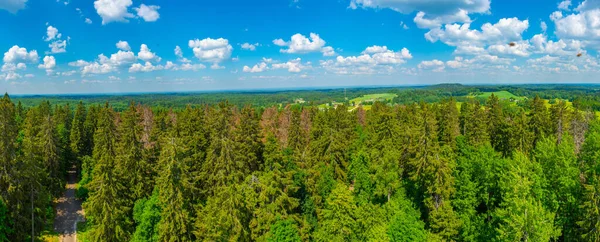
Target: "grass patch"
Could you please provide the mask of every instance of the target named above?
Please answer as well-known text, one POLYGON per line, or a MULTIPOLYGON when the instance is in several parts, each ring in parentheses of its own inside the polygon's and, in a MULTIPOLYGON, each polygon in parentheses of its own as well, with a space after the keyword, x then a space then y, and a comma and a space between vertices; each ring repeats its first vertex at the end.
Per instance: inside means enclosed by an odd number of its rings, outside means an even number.
POLYGON ((367 102, 386 101, 391 100, 396 97, 397 97, 397 94, 387 93, 380 93, 378 94, 372 94, 364 95, 360 97, 356 98, 350 100, 350 103, 354 103, 355 105, 360 103, 367 102))

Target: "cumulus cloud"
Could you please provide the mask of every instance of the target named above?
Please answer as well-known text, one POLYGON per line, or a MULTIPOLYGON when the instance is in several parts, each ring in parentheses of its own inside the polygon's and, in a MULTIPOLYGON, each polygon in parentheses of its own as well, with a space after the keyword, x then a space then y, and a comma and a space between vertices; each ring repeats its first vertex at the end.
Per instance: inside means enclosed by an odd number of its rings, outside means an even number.
POLYGON ((116 47, 121 50, 126 51, 130 51, 131 49, 127 41, 120 41, 116 43, 116 47))
POLYGON ((5 63, 26 62, 35 63, 37 62, 39 58, 36 50, 32 50, 28 52, 26 48, 24 48, 20 47, 16 45, 12 47, 8 50, 8 51, 4 53, 4 57, 3 60, 5 63))
POLYGON ((25 70, 26 68, 26 64, 24 63, 20 63, 16 64, 12 63, 4 63, 1 69, 2 72, 13 72, 19 70, 25 70))
POLYGON ((334 60, 320 61, 321 66, 326 70, 338 74, 362 74, 385 73, 389 73, 394 71, 394 67, 406 63, 407 59, 413 58, 408 49, 404 48, 397 52, 389 49, 385 46, 378 46, 377 45, 368 47, 358 56, 339 56, 334 60))
POLYGON ((139 63, 135 63, 129 68, 129 72, 131 73, 140 72, 149 72, 157 70, 161 70, 165 68, 161 65, 153 65, 152 63, 148 62, 147 62, 143 65, 142 65, 139 63))
POLYGON ((427 61, 422 61, 418 66, 419 69, 431 70, 435 72, 439 72, 443 71, 445 67, 444 62, 440 61, 441 60, 433 59, 435 60, 427 61))
POLYGON ((246 66, 243 67, 243 72, 257 73, 262 72, 269 69, 267 63, 263 62, 262 62, 258 64, 257 64, 252 67, 246 66))
POLYGON ((491 0, 351 0, 349 7, 353 9, 362 8, 374 8, 372 9, 388 8, 403 14, 409 14, 417 11, 417 16, 413 19, 419 28, 433 28, 441 26, 443 24, 460 22, 464 23, 471 22, 468 14, 475 13, 489 13, 491 0))
POLYGON ((496 24, 486 23, 481 27, 481 30, 472 30, 469 23, 461 24, 449 24, 441 28, 434 29, 425 34, 426 39, 431 42, 435 42, 439 41, 452 46, 481 46, 489 44, 505 44, 511 41, 517 41, 522 40, 522 33, 529 28, 529 20, 524 20, 522 21, 516 18, 504 18, 499 20, 496 24))
POLYGON ((323 53, 323 56, 335 56, 336 54, 336 53, 333 48, 333 47, 328 46, 321 48, 321 52, 323 53))
POLYGON ((144 61, 150 62, 148 61, 154 61, 158 62, 162 59, 159 57, 154 53, 152 52, 151 51, 146 44, 142 44, 138 53, 138 58, 144 61))
POLYGON ((73 62, 68 63, 69 66, 82 67, 90 64, 89 62, 82 60, 78 60, 73 62))
POLYGON ((50 41, 56 38, 61 38, 62 34, 59 33, 57 28, 56 28, 52 26, 48 26, 47 29, 47 38, 46 36, 45 41, 50 41))
POLYGON ((560 2, 558 6, 558 9, 565 10, 565 11, 569 11, 569 9, 571 5, 571 0, 567 0, 560 2))
MULTIPOLYGON (((273 40, 273 43, 278 46, 285 47, 289 47, 286 49, 280 49, 280 53, 290 53, 301 54, 315 52, 321 52, 326 53, 323 49, 328 47, 325 47, 326 42, 322 39, 321 39, 319 35, 314 33, 310 33, 309 38, 301 34, 297 33, 291 37, 291 41, 285 41, 281 39, 277 39, 273 40)), ((330 54, 333 49, 330 47, 326 50, 332 50, 328 52, 326 52, 330 54)))
POLYGON ((88 18, 86 18, 85 21, 86 24, 92 24, 92 20, 88 18))
POLYGON ((43 59, 43 64, 38 65, 38 68, 43 69, 52 69, 56 66, 56 62, 54 57, 52 56, 45 56, 43 59))
POLYGON ((102 19, 102 23, 103 25, 107 24, 111 22, 128 22, 127 18, 132 18, 135 16, 128 12, 128 7, 132 6, 132 0, 97 0, 94 2, 94 6, 98 14, 102 19))
POLYGON ((24 9, 28 0, 2 0, 4 1, 0 1, 0 9, 3 9, 13 14, 15 14, 20 10, 24 9))
POLYGON ((174 50, 175 55, 180 58, 184 58, 183 57, 182 49, 178 46, 176 46, 174 50))
POLYGON ((97 62, 92 62, 94 63, 90 63, 87 65, 83 66, 82 71, 82 75, 93 74, 104 74, 109 73, 115 71, 115 67, 105 63, 106 64, 101 64, 97 62))
POLYGON ((59 41, 55 41, 49 44, 50 52, 51 53, 65 53, 66 51, 67 41, 65 40, 61 40, 63 41, 57 40, 59 41))
POLYGON ((494 68, 496 69, 501 68, 505 68, 516 60, 514 59, 506 58, 502 58, 497 56, 486 54, 481 54, 483 55, 478 55, 470 59, 466 59, 462 57, 455 57, 455 59, 446 62, 445 65, 453 69, 467 69, 472 70, 477 69, 494 68))
POLYGON ((257 49, 255 48, 260 45, 257 43, 253 44, 247 43, 243 43, 241 46, 242 49, 253 51, 257 49))
POLYGON ((160 16, 157 10, 161 8, 160 7, 155 5, 149 5, 142 4, 138 7, 140 8, 135 8, 133 9, 137 11, 137 16, 145 20, 143 21, 150 22, 154 22, 159 19, 160 16))
POLYGON ((233 49, 228 40, 221 38, 217 39, 207 38, 202 40, 197 39, 193 40, 189 40, 188 46, 193 49, 194 54, 199 60, 216 64, 221 62, 230 58, 233 49))
POLYGON ((194 71, 201 70, 206 68, 206 66, 202 64, 196 64, 184 63, 183 65, 182 63, 178 69, 179 70, 187 71, 191 70, 194 71))
POLYGON ((584 44, 592 46, 597 49, 600 49, 600 1, 585 0, 576 8, 574 9, 574 13, 568 15, 564 15, 559 11, 552 13, 550 17, 555 24, 555 33, 560 39, 575 40, 581 40, 584 44))
POLYGON ((301 58, 296 58, 296 59, 289 61, 285 63, 280 63, 272 64, 272 68, 275 69, 286 69, 289 71, 287 72, 297 73, 309 68, 311 68, 310 62, 304 63, 306 64, 301 63, 301 58))

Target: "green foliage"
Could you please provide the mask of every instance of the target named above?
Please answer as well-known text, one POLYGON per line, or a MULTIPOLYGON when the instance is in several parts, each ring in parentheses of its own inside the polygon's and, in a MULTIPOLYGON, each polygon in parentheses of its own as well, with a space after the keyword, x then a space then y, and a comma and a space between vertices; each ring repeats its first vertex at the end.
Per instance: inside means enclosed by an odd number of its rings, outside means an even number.
POLYGON ((63 191, 65 170, 75 164, 81 173, 76 196, 85 201, 86 231, 78 236, 83 241, 590 241, 599 240, 600 152, 600 122, 592 120, 592 112, 581 108, 596 107, 594 93, 581 87, 551 88, 525 85, 518 87, 438 85, 422 88, 349 89, 349 99, 379 93, 389 93, 393 100, 370 103, 370 109, 343 106, 322 110, 313 106, 343 97, 343 90, 262 93, 159 95, 79 97, 75 106, 72 98, 52 97, 53 103, 32 97, 22 98, 23 104, 15 105, 7 95, 0 100, 0 200, 0 241, 30 241, 31 225, 37 240, 42 229, 50 227, 53 217, 52 201, 63 191), (497 95, 503 90, 529 99, 516 102, 497 95), (299 96, 310 102, 304 104, 284 105, 299 96), (466 96, 480 92, 490 93, 486 100, 466 96), (110 100, 114 106, 99 106, 99 99, 110 100), (571 105, 563 99, 581 97, 571 105), (259 96, 266 99, 253 101, 256 106, 245 105, 259 96), (555 95, 558 101, 547 101, 555 95), (232 102, 220 102, 231 97, 232 102), (267 108, 267 104, 282 104, 267 108))
POLYGON ((357 208, 351 192, 348 187, 341 183, 337 183, 331 194, 328 198, 323 209, 319 215, 320 222, 319 227, 315 233, 315 241, 353 241, 357 238, 356 230, 358 225, 356 221, 357 220, 356 213, 357 208))
POLYGON ((298 242, 302 241, 299 234, 298 228, 294 221, 290 219, 284 220, 278 220, 274 222, 270 229, 269 235, 267 239, 268 242, 298 242))
POLYGON ((159 191, 155 190, 152 195, 149 199, 143 198, 135 202, 133 217, 137 225, 134 233, 131 240, 133 242, 155 242, 159 241, 159 231, 158 224, 161 219, 161 209, 160 202, 158 198, 159 191))

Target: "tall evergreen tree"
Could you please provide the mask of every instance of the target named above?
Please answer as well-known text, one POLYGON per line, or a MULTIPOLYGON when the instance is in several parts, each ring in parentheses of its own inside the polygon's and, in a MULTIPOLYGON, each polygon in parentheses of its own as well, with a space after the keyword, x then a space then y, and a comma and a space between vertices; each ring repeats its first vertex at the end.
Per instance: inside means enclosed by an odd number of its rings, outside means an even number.
POLYGON ((162 210, 160 216, 161 218, 158 224, 158 241, 191 241, 191 227, 193 223, 189 213, 191 205, 186 198, 185 186, 189 181, 186 164, 182 162, 181 153, 181 145, 174 137, 170 137, 166 141, 165 145, 162 150, 159 162, 164 165, 158 177, 157 185, 159 192, 158 196, 162 210))
POLYGON ((85 148, 86 143, 85 142, 85 128, 84 124, 86 119, 86 109, 82 102, 80 101, 76 108, 71 126, 71 130, 69 140, 70 138, 70 147, 75 157, 79 157, 83 155, 85 148))
POLYGON ((95 162, 92 181, 87 186, 90 192, 89 198, 84 205, 86 216, 91 225, 89 236, 92 241, 127 241, 131 234, 131 226, 132 222, 128 215, 131 209, 128 205, 128 198, 122 175, 124 171, 120 171, 116 169, 117 142, 114 112, 107 102, 105 107, 101 109, 98 115, 98 122, 96 131, 94 135, 94 150, 93 155, 95 162))

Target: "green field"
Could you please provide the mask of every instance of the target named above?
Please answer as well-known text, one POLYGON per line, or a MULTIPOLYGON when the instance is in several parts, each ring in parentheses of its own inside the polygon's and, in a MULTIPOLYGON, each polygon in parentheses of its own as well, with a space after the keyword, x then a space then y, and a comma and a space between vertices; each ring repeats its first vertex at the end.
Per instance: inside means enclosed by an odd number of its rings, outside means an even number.
POLYGON ((485 92, 481 93, 476 96, 478 98, 483 98, 487 99, 488 98, 493 94, 499 98, 500 99, 509 99, 521 101, 526 99, 526 97, 522 97, 518 96, 515 95, 510 92, 506 91, 499 91, 495 92, 485 92))
POLYGON ((367 102, 384 101, 391 100, 396 97, 397 97, 397 94, 387 93, 382 93, 378 94, 369 94, 356 98, 350 100, 350 103, 358 104, 363 102, 367 102))

